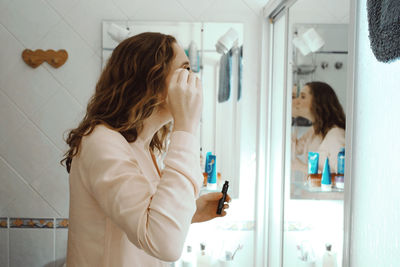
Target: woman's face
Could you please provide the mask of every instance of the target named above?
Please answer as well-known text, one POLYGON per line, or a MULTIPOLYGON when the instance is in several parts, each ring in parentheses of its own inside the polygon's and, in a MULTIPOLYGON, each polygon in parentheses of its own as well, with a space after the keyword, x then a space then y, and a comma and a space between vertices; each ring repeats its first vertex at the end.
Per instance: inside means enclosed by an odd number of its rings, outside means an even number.
MULTIPOLYGON (((173 43, 173 48, 175 56, 175 57, 170 64, 170 70, 166 78, 166 88, 165 92, 164 99, 166 99, 168 94, 168 89, 171 78, 173 74, 177 69, 182 68, 189 69, 187 70, 191 71, 189 60, 185 52, 182 47, 180 47, 177 43, 173 43)), ((162 107, 167 108, 166 103, 165 101, 162 107)))
MULTIPOLYGON (((171 61, 170 65, 170 69, 168 74, 166 78, 166 89, 164 92, 163 99, 166 100, 167 98, 169 85, 173 74, 177 69, 182 68, 188 69, 190 72, 190 65, 188 57, 187 57, 185 52, 177 43, 173 43, 173 48, 175 56, 175 58, 171 61)), ((163 112, 161 113, 168 112, 165 114, 169 114, 169 109, 167 104, 165 100, 160 106, 159 112, 163 112)))
POLYGON ((168 88, 170 80, 173 74, 177 69, 182 68, 188 69, 190 72, 190 65, 188 57, 187 57, 185 52, 182 47, 180 47, 177 43, 173 43, 173 48, 175 55, 175 57, 171 63, 171 66, 170 71, 166 79, 166 83, 167 87, 168 88))
POLYGON ((310 92, 310 88, 307 86, 305 86, 301 89, 299 97, 295 99, 293 99, 293 114, 306 118, 312 121, 314 120, 313 116, 311 112, 311 109, 313 97, 310 92))

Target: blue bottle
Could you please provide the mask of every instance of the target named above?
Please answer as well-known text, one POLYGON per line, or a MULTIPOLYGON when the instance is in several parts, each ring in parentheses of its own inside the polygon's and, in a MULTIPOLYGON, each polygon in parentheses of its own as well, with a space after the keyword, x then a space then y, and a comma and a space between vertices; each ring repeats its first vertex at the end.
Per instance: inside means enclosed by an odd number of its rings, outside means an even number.
POLYGON ((321 190, 324 191, 332 191, 332 185, 330 169, 329 162, 328 158, 326 158, 323 171, 322 173, 321 186, 321 190))
POLYGON ((336 188, 342 190, 344 189, 344 179, 345 161, 345 148, 342 148, 338 154, 337 164, 338 162, 337 171, 337 175, 335 179, 336 188))

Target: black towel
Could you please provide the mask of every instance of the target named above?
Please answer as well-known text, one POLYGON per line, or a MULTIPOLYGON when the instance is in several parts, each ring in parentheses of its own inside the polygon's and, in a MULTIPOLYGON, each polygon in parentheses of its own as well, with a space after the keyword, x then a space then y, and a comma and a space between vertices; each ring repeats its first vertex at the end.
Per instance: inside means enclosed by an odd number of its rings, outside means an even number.
POLYGON ((392 61, 400 56, 400 0, 368 0, 367 3, 368 13, 369 35, 372 50, 378 61, 385 62, 392 61))

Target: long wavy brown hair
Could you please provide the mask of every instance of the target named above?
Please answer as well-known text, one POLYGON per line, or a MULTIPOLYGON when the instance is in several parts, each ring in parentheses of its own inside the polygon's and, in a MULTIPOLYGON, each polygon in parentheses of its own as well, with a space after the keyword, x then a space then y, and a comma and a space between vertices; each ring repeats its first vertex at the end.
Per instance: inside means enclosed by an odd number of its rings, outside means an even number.
MULTIPOLYGON (((128 142, 134 142, 142 130, 144 120, 149 117, 164 100, 166 95, 166 79, 170 69, 170 64, 175 57, 173 45, 177 40, 172 36, 159 33, 145 32, 129 38, 120 43, 114 50, 98 80, 95 91, 88 104, 86 114, 77 128, 70 130, 65 141, 70 146, 60 164, 65 162, 67 171, 70 172, 73 157, 79 152, 82 137, 90 134, 94 129, 96 125, 103 124, 121 133, 128 142)), ((155 152, 156 148, 160 152, 165 149, 166 138, 169 132, 169 126, 165 125, 155 134, 150 144, 150 149, 155 152)))
POLYGON ((345 114, 336 94, 330 85, 326 83, 322 82, 312 82, 304 84, 310 88, 310 93, 313 97, 312 100, 311 111, 315 119, 313 123, 315 134, 320 134, 324 139, 328 132, 332 127, 336 126, 340 128, 345 129, 345 114))

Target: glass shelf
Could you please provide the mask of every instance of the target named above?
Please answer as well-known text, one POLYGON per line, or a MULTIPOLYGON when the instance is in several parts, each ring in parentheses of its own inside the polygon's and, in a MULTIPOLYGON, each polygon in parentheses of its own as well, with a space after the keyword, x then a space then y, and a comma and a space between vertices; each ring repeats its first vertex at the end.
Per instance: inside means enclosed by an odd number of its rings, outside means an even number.
POLYGON ((344 190, 342 189, 332 188, 332 191, 323 191, 319 188, 311 188, 306 184, 302 182, 296 182, 291 184, 290 195, 291 195, 291 199, 308 199, 329 200, 343 200, 344 198, 344 190))

